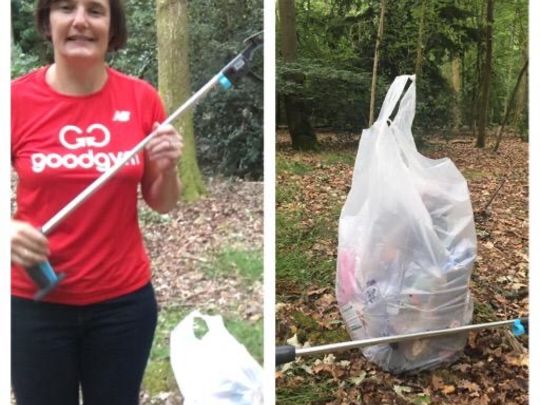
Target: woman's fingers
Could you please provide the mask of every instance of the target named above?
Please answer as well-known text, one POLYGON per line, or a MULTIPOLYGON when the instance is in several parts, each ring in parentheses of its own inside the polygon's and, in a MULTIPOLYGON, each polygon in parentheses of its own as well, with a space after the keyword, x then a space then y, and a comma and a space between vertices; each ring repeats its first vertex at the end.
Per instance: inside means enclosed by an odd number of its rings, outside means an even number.
POLYGON ((22 266, 26 268, 29 268, 47 260, 47 256, 43 255, 36 254, 32 251, 27 249, 20 249, 18 250, 12 251, 12 260, 13 262, 22 266))
POLYGON ((48 255, 50 254, 48 246, 48 240, 41 232, 27 222, 15 220, 11 220, 11 256, 13 262, 25 267, 29 267, 46 260, 48 255))
MULTIPOLYGON (((146 152, 150 161, 157 162, 158 166, 162 170, 175 167, 182 155, 183 147, 183 140, 181 135, 176 131, 172 125, 166 125, 161 127, 153 139, 150 140, 146 146, 146 152)), ((158 124, 154 124, 154 129, 156 128, 158 124)))

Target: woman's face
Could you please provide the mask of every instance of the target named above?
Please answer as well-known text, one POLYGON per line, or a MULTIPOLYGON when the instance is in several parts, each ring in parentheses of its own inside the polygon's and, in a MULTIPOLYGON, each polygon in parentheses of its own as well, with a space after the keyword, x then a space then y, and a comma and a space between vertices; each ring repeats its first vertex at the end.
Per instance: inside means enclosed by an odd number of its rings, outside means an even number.
POLYGON ((60 58, 71 61, 83 60, 87 62, 104 60, 108 47, 110 36, 110 11, 109 0, 60 0, 52 3, 50 11, 50 32, 56 61, 60 58))

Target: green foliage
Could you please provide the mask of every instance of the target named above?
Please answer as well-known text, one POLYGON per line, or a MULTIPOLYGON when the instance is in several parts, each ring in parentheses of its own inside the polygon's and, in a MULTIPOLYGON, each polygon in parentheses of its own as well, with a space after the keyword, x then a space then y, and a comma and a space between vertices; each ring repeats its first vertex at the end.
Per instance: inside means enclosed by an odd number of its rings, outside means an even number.
MULTIPOLYGON (((496 2, 493 35, 493 50, 492 85, 490 91, 490 103, 491 107, 488 114, 488 123, 500 123, 504 115, 506 101, 514 86, 526 54, 528 39, 528 2, 524 0, 517 0, 513 2, 496 2)), ((464 63, 462 99, 466 101, 461 104, 466 122, 473 123, 475 110, 474 104, 478 98, 478 86, 481 78, 479 76, 483 62, 478 53, 484 49, 474 44, 463 49, 462 54, 464 63)), ((485 13, 485 4, 475 2, 468 5, 469 9, 474 16, 473 21, 479 25, 479 35, 484 35, 485 23, 482 19, 485 13)), ((518 118, 517 128, 520 133, 527 128, 527 113, 526 111, 518 118)), ((522 85, 527 86, 526 81, 522 85)))
POLYGON ((162 308, 159 313, 157 326, 149 360, 143 381, 143 388, 152 396, 162 392, 176 390, 176 383, 170 363, 169 348, 170 334, 173 329, 190 311, 187 307, 170 307, 162 308))
POLYGON ((156 42, 155 11, 153 1, 149 7, 149 0, 125 0, 125 7, 127 20, 128 40, 125 48, 109 56, 109 64, 119 70, 131 75, 144 79, 148 81, 157 87, 157 59, 156 42))
MULTIPOLYGON (((335 278, 335 260, 319 254, 313 254, 313 246, 322 240, 333 239, 337 231, 336 227, 338 214, 336 218, 318 218, 312 226, 305 226, 308 217, 313 214, 303 210, 299 210, 291 214, 280 211, 276 212, 276 238, 277 244, 276 249, 277 253, 276 260, 276 278, 279 282, 289 285, 297 285, 301 290, 315 284, 322 286, 332 286, 335 278)), ((281 184, 280 188, 285 187, 281 184)))
POLYGON ((263 321, 259 320, 255 322, 250 322, 235 318, 225 319, 225 325, 228 330, 240 343, 244 345, 250 354, 257 360, 259 364, 263 364, 263 343, 264 339, 263 330, 263 321))
POLYGON ((171 217, 167 214, 161 214, 157 212, 145 205, 141 205, 138 210, 138 217, 142 224, 148 225, 151 224, 162 224, 171 222, 171 217))
MULTIPOLYGON (((213 92, 195 111, 195 121, 199 162, 202 166, 227 175, 233 174, 244 177, 261 178, 263 170, 263 84, 248 77, 239 82, 238 86, 226 91, 213 92)), ((205 83, 244 47, 243 40, 263 28, 263 0, 230 0, 221 2, 217 8, 214 0, 201 0, 190 4, 191 68, 193 89, 197 89, 205 83)), ((253 68, 262 78, 262 50, 255 55, 253 68)))
POLYGON ((43 46, 44 41, 37 33, 34 27, 33 16, 34 1, 30 0, 11 0, 12 26, 12 35, 13 33, 11 52, 11 77, 16 78, 42 65, 47 62, 47 55, 51 53, 48 46, 43 46))
POLYGON ((232 276, 240 276, 240 278, 249 283, 262 279, 263 269, 263 256, 261 251, 247 251, 228 248, 226 248, 217 253, 206 269, 207 274, 214 278, 232 276))
POLYGON ((286 159, 278 157, 276 164, 276 172, 287 172, 298 175, 303 175, 313 170, 313 168, 301 162, 293 161, 286 159))
POLYGON ((291 64, 279 63, 276 68, 277 88, 280 95, 294 94, 302 97, 306 105, 306 110, 309 115, 311 124, 316 127, 328 126, 338 129, 360 129, 367 121, 367 116, 363 113, 369 109, 369 89, 371 78, 367 73, 352 69, 347 70, 337 65, 329 66, 316 59, 301 58, 297 63, 291 64), (304 82, 301 86, 289 77, 300 72, 304 77, 304 82))
POLYGON ((293 389, 286 387, 287 388, 277 387, 276 394, 276 403, 292 405, 309 404, 324 404, 335 400, 335 395, 331 393, 336 390, 332 383, 332 379, 327 379, 321 379, 317 381, 317 384, 297 384, 293 389))
POLYGON ((13 44, 11 51, 11 77, 14 78, 18 77, 30 71, 40 65, 39 60, 37 56, 32 54, 25 54, 21 48, 18 44, 13 44))
MULTIPOLYGON (((465 123, 471 125, 475 117, 474 103, 477 98, 482 60, 477 60, 477 55, 481 55, 484 24, 482 11, 485 6, 483 1, 459 2, 452 0, 402 0, 388 3, 385 15, 384 31, 380 52, 376 100, 376 114, 391 81, 398 75, 415 73, 419 34, 422 33, 422 56, 421 73, 418 78, 416 126, 418 133, 440 128, 452 128, 452 109, 456 101, 451 88, 451 73, 447 66, 456 56, 462 60, 462 92, 459 103, 465 123), (423 14, 424 30, 419 30, 423 14)), ((306 101, 312 125, 337 129, 358 130, 367 126, 375 41, 380 11, 380 2, 343 0, 317 1, 296 0, 299 61, 293 65, 285 65, 278 55, 277 78, 277 96, 293 93, 306 101), (305 80, 301 86, 287 79, 291 73, 302 74, 305 80)), ((497 3, 495 12, 494 43, 494 78, 491 91, 491 122, 498 123, 502 119, 506 101, 523 63, 523 51, 527 43, 527 2, 523 0, 497 3)), ((284 115, 279 114, 279 121, 284 124, 284 115)), ((278 49, 281 36, 277 33, 278 49)), ((519 120, 524 121, 525 111, 519 120)))
POLYGON ((338 163, 343 163, 348 165, 354 167, 355 160, 357 155, 349 154, 345 154, 341 151, 337 152, 332 152, 326 151, 320 155, 321 161, 328 165, 334 165, 338 163))
POLYGON ((412 401, 413 405, 428 405, 432 404, 432 400, 430 396, 426 394, 420 394, 412 401))
MULTIPOLYGON (((33 63, 28 65, 29 69, 51 62, 52 58, 52 51, 47 41, 40 36, 35 29, 34 20, 34 0, 11 0, 11 8, 12 22, 11 26, 13 35, 12 44, 19 48, 19 52, 25 55, 32 55, 33 63)), ((16 76, 15 72, 12 71, 12 76, 16 76)))

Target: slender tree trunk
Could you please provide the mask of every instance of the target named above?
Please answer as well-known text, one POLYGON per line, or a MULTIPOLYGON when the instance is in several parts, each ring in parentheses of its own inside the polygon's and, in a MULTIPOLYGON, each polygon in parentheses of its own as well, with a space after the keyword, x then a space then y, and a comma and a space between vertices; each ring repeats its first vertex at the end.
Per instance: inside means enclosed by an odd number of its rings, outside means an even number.
POLYGON ((484 66, 482 70, 483 76, 478 115, 478 133, 475 146, 481 148, 485 147, 486 130, 489 106, 489 91, 491 84, 492 56, 492 37, 494 14, 494 0, 487 0, 486 24, 487 22, 485 39, 486 47, 484 66))
POLYGON ((417 48, 416 53, 415 73, 417 82, 420 78, 422 67, 423 62, 424 40, 425 22, 426 14, 426 0, 422 0, 420 15, 420 20, 418 28, 417 48))
MULTIPOLYGON (((188 8, 187 0, 156 0, 156 23, 157 39, 158 79, 159 91, 168 110, 173 111, 191 96, 191 81, 189 65, 189 31, 188 8)), ((183 154, 180 165, 180 175, 183 187, 183 198, 189 201, 195 200, 201 195, 205 193, 204 183, 197 163, 192 112, 187 112, 173 124, 183 136, 184 144, 183 154)))
MULTIPOLYGON (((519 127, 519 123, 523 118, 524 111, 527 107, 528 97, 528 78, 529 74, 527 69, 524 77, 518 90, 516 97, 516 105, 514 109, 513 117, 512 122, 512 126, 519 127)), ((522 49, 521 56, 522 64, 524 64, 523 60, 524 61, 528 61, 528 50, 527 43, 524 43, 522 49)))
POLYGON ((496 143, 493 149, 494 152, 497 152, 502 138, 503 130, 508 120, 512 106, 514 102, 515 97, 520 85, 522 78, 527 70, 528 68, 528 59, 523 66, 520 72, 510 98, 507 101, 505 109, 506 110, 505 115, 498 129, 497 134, 497 138, 496 143))
MULTIPOLYGON (((471 109, 472 113, 470 116, 473 134, 476 138, 478 135, 478 116, 480 100, 480 90, 482 86, 483 77, 482 76, 482 56, 484 52, 484 41, 485 35, 479 37, 476 43, 476 58, 475 62, 476 68, 475 70, 476 74, 476 78, 473 78, 471 109)), ((483 3, 479 2, 474 2, 474 10, 476 18, 476 24, 480 31, 480 29, 485 18, 483 3)))
POLYGON ((462 86, 461 79, 461 61, 460 57, 456 55, 452 61, 452 79, 453 101, 452 109, 453 121, 453 130, 455 135, 458 132, 462 122, 461 111, 461 90, 462 86))
POLYGON ((481 45, 482 44, 478 43, 476 49, 476 58, 475 62, 476 66, 476 78, 473 78, 474 82, 472 86, 472 96, 471 100, 472 114, 470 115, 471 119, 471 125, 473 133, 475 137, 477 136, 478 120, 479 102, 480 98, 479 95, 479 91, 481 87, 482 80, 481 73, 481 45))
POLYGON ((373 125, 374 119, 375 110, 376 92, 376 88, 377 74, 379 54, 379 49, 383 34, 384 22, 385 4, 386 0, 381 0, 381 7, 377 35, 375 45, 372 79, 371 88, 370 110, 369 117, 369 126, 373 125))
MULTIPOLYGON (((512 33, 507 38, 507 43, 503 45, 507 49, 512 49, 516 40, 516 35, 517 27, 520 18, 517 2, 521 0, 513 0, 515 10, 511 25, 511 26, 506 28, 512 33)), ((506 72, 507 77, 512 77, 517 66, 523 66, 520 60, 516 62, 515 58, 511 58, 509 62, 506 67, 507 73, 506 72)), ((509 107, 508 101, 511 96, 513 89, 507 86, 505 90, 504 100, 506 101, 503 107, 502 117, 506 116, 508 105, 509 107)), ((499 117, 499 121, 502 122, 502 121, 499 117)), ((498 138, 498 131, 497 136, 498 138)))
MULTIPOLYGON (((318 143, 314 132, 308 120, 303 100, 295 94, 287 94, 283 98, 288 128, 291 138, 293 148, 299 150, 311 150, 318 149, 318 143)), ((297 59, 297 50, 296 13, 294 0, 279 0, 279 18, 281 30, 281 52, 285 63, 294 63, 297 59)), ((304 74, 299 74, 289 75, 288 79, 302 85, 304 81, 304 74)))

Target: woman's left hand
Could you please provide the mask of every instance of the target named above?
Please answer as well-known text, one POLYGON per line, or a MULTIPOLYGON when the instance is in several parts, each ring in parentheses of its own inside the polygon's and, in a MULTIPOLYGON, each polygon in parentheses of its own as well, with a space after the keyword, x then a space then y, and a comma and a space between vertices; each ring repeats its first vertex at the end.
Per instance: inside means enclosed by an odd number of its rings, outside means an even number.
MULTIPOLYGON (((175 171, 178 163, 182 155, 183 145, 183 137, 177 132, 173 126, 169 124, 160 128, 154 138, 149 141, 145 148, 148 159, 152 162, 154 162, 159 172, 175 171)), ((154 131, 160 125, 155 122, 153 129, 154 131)))

